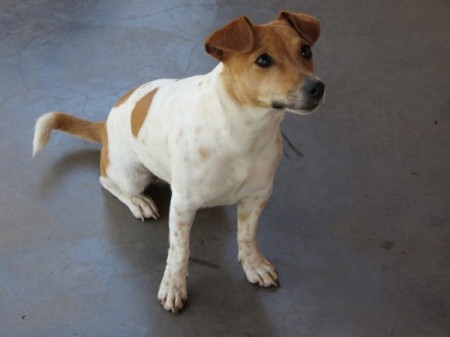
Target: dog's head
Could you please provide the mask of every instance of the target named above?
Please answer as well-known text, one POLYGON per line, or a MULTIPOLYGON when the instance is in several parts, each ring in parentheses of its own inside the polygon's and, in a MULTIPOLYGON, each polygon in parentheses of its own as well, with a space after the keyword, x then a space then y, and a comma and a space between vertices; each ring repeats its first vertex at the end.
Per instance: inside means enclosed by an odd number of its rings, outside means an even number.
POLYGON ((300 114, 307 114, 313 111, 323 100, 325 86, 323 82, 313 74, 313 60, 311 48, 319 37, 320 31, 320 22, 310 15, 281 11, 275 20, 263 25, 252 24, 248 18, 240 17, 210 35, 205 42, 206 51, 223 63, 225 80, 228 92, 241 104, 285 110, 300 114))

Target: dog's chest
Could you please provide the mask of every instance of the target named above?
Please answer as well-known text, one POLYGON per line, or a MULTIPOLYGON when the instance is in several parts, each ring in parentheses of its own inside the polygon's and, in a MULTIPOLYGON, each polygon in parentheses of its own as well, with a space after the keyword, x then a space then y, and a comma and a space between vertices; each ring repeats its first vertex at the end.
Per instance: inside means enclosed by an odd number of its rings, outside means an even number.
POLYGON ((235 162, 235 164, 228 167, 228 172, 221 172, 225 175, 215 177, 215 183, 204 185, 204 202, 203 206, 207 207, 228 204, 233 204, 245 197, 256 193, 260 190, 264 189, 273 177, 271 166, 273 166, 274 160, 272 162, 262 163, 262 166, 257 166, 253 165, 249 166, 242 165, 242 162, 235 162))
POLYGON ((210 81, 210 75, 203 77, 195 77, 159 87, 158 92, 154 97, 151 107, 135 145, 135 149, 140 159, 151 172, 171 184, 173 189, 191 200, 199 207, 212 206, 234 203, 246 196, 253 194, 271 184, 280 156, 281 148, 280 123, 283 113, 261 110, 253 108, 245 109, 235 104, 226 94, 217 79, 210 81))
POLYGON ((244 197, 255 194, 264 189, 271 184, 279 161, 281 148, 278 144, 277 136, 275 140, 269 143, 265 143, 265 147, 256 151, 229 152, 223 151, 218 146, 216 155, 212 155, 210 160, 203 163, 190 163, 184 172, 187 176, 186 182, 190 181, 194 183, 189 187, 194 189, 193 193, 197 195, 201 204, 207 207, 235 203, 244 197))
POLYGON ((182 141, 177 140, 180 133, 175 126, 171 133, 173 140, 168 142, 168 147, 164 147, 164 142, 157 142, 159 151, 152 151, 146 155, 144 162, 148 163, 147 167, 158 176, 167 181, 180 193, 186 196, 199 207, 209 207, 235 203, 244 197, 257 193, 271 184, 279 161, 281 150, 281 137, 279 133, 279 129, 275 129, 273 136, 261 139, 252 146, 245 146, 245 141, 242 139, 236 142, 228 137, 221 137, 218 132, 211 131, 211 136, 204 132, 202 137, 195 134, 195 127, 189 129, 194 131, 191 136, 185 136, 182 141), (164 163, 160 158, 165 158, 164 163))

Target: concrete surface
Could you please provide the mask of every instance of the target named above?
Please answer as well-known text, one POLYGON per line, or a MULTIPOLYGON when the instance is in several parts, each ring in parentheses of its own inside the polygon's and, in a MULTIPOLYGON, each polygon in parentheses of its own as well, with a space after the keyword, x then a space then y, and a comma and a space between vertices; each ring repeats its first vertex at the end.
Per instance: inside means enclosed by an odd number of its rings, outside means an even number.
POLYGON ((0 336, 172 336, 450 337, 450 3, 444 0, 376 1, 341 0, 331 1, 268 1, 151 0, 23 1, 4 0, 0 5, 0 336), (111 106, 126 90, 145 81, 161 77, 180 77, 209 71, 216 62, 203 51, 202 41, 209 32, 244 13, 259 23, 270 21, 281 8, 310 13, 321 19, 324 32, 314 50, 316 69, 327 85, 327 103, 310 117, 287 116, 282 128, 304 155, 300 159, 288 148, 277 174, 275 190, 261 221, 259 235, 261 248, 276 266, 281 278, 281 288, 274 290, 257 289, 248 283, 237 261, 235 207, 223 207, 199 211, 192 234, 192 257, 188 285, 190 304, 180 316, 164 312, 156 298, 167 252, 167 211, 170 193, 165 187, 152 188, 163 214, 162 219, 141 224, 119 201, 101 189, 98 180, 99 147, 57 133, 39 157, 31 159, 32 124, 42 113, 53 110, 67 111, 89 119, 103 120, 111 106))

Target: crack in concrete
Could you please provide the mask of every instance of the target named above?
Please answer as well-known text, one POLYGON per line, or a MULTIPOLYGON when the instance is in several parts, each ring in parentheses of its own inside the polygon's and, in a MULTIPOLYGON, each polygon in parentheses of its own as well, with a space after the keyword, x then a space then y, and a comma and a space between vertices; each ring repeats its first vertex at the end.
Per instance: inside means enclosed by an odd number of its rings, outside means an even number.
POLYGON ((10 95, 0 102, 0 111, 2 111, 4 106, 8 103, 8 101, 14 98, 22 96, 26 96, 28 93, 28 92, 24 92, 26 93, 14 94, 10 95))
MULTIPOLYGON (((24 68, 23 52, 27 50, 34 40, 39 37, 39 33, 30 38, 22 48, 16 52, 5 56, 0 57, 0 59, 3 59, 15 56, 19 57, 17 68, 20 79, 25 90, 25 92, 8 96, 0 102, 1 109, 7 102, 16 97, 25 96, 33 92, 33 90, 29 85, 26 80, 24 68)), ((215 12, 210 31, 213 31, 217 23, 219 12, 219 8, 228 5, 227 3, 217 4, 217 0, 215 3, 185 4, 181 4, 162 10, 147 14, 131 16, 127 18, 122 18, 122 20, 130 20, 146 18, 169 12, 180 8, 189 7, 215 7, 215 12)), ((120 92, 130 87, 129 85, 122 87, 110 94, 91 97, 73 88, 67 89, 73 91, 80 96, 84 97, 84 101, 82 110, 85 114, 86 105, 91 101, 113 96, 118 96, 120 92)), ((192 64, 192 57, 195 49, 201 42, 196 42, 192 47, 189 54, 188 61, 185 69, 181 74, 182 77, 186 76, 192 64)), ((46 98, 55 99, 67 99, 63 97, 33 93, 33 95, 46 98)), ((61 27, 63 25, 59 25, 52 30, 53 31, 61 27)), ((277 2, 270 4, 271 7, 277 2)))
POLYGON ((34 35, 21 49, 14 53, 9 55, 0 57, 0 59, 4 59, 16 56, 20 57, 17 63, 17 68, 19 76, 23 85, 26 91, 18 94, 13 94, 7 97, 0 102, 0 109, 3 109, 4 105, 10 100, 16 97, 22 96, 26 96, 30 91, 31 90, 27 84, 24 77, 23 73, 22 64, 22 54, 30 45, 38 35, 34 35))
POLYGON ((188 59, 188 63, 185 69, 181 75, 181 77, 185 77, 191 65, 191 60, 193 53, 194 49, 200 44, 200 42, 196 42, 192 47, 190 51, 188 59))
POLYGON ((19 55, 28 48, 31 43, 40 35, 38 34, 36 34, 27 42, 26 43, 22 48, 15 52, 11 54, 3 56, 0 57, 0 59, 4 59, 19 55))
POLYGON ((122 18, 122 20, 132 20, 137 19, 146 18, 165 13, 175 10, 179 8, 188 7, 206 7, 217 6, 217 4, 211 4, 213 3, 209 4, 182 4, 174 6, 173 7, 162 10, 147 14, 131 16, 127 18, 122 18))
POLYGON ((26 93, 29 93, 30 89, 25 80, 22 67, 22 55, 20 52, 19 57, 18 65, 17 66, 19 75, 23 85, 25 87, 26 91, 26 93))

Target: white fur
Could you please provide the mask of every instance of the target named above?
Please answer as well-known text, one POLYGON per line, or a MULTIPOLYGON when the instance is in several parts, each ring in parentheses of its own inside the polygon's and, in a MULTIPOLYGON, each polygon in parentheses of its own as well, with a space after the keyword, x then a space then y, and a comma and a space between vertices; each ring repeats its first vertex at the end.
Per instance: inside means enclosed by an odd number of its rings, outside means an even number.
POLYGON ((260 253, 256 245, 256 228, 260 212, 271 192, 274 175, 281 154, 280 123, 284 115, 282 111, 265 108, 245 107, 239 105, 229 97, 221 77, 223 67, 220 63, 212 72, 202 76, 196 76, 177 81, 173 80, 159 80, 142 85, 122 104, 112 110, 107 121, 107 127, 110 163, 107 169, 107 177, 100 178, 102 185, 126 204, 137 218, 156 217, 157 211, 152 200, 141 195, 145 185, 150 182, 150 172, 169 183, 172 191, 169 219, 170 245, 166 268, 158 296, 165 308, 174 312, 178 311, 187 299, 186 282, 189 253, 189 234, 195 213, 199 208, 213 206, 238 203, 238 227, 239 259, 250 282, 265 286, 278 285, 278 277, 273 267, 260 253), (132 135, 130 121, 133 108, 140 99, 156 88, 157 90, 144 123, 137 138, 132 135))
POLYGON ((33 140, 33 157, 48 143, 51 131, 53 129, 55 112, 49 112, 40 117, 36 123, 35 128, 35 132, 33 140))
POLYGON ((299 52, 304 46, 313 44, 319 36, 320 26, 317 19, 304 14, 281 11, 275 20, 266 25, 253 25, 246 17, 240 17, 210 35, 205 42, 205 48, 212 56, 224 61, 208 74, 179 80, 165 79, 146 83, 119 101, 110 113, 106 123, 94 123, 65 115, 46 114, 38 120, 33 145, 34 154, 47 144, 51 129, 56 128, 85 139, 103 143, 101 164, 102 174, 100 183, 127 206, 137 219, 158 218, 158 211, 153 200, 142 193, 153 175, 171 184, 172 194, 169 215, 169 249, 167 263, 158 296, 165 309, 176 312, 182 308, 187 299, 186 280, 188 269, 190 232, 196 212, 199 208, 238 203, 238 256, 248 280, 265 287, 279 285, 278 276, 272 264, 263 257, 256 244, 256 233, 259 217, 271 193, 275 173, 282 151, 280 124, 284 116, 284 111, 265 107, 275 106, 299 114, 310 112, 321 103, 325 86, 312 74, 312 63, 309 56, 299 52), (272 61, 265 65, 261 62, 262 53, 269 53, 272 61), (264 40, 264 34, 272 36, 264 40))

